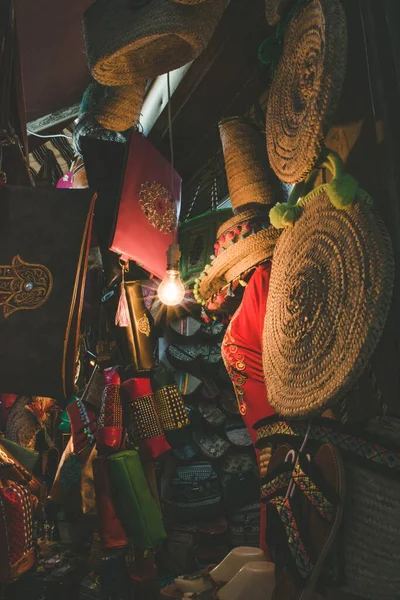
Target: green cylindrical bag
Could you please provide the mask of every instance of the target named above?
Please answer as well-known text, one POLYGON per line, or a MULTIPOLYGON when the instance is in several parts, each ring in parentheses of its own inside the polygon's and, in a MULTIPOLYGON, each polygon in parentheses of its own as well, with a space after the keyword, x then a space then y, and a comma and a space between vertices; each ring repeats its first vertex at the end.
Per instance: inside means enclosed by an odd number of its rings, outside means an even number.
POLYGON ((146 479, 138 452, 134 450, 127 450, 108 457, 109 471, 113 489, 113 500, 117 514, 134 546, 139 550, 156 549, 167 536, 163 525, 161 513, 151 492, 146 479))

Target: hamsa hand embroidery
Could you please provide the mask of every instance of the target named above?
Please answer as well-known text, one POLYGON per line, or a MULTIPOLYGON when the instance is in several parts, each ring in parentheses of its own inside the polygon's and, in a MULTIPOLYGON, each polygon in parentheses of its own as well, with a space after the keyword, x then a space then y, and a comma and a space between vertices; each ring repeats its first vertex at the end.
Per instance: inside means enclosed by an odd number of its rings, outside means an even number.
POLYGON ((12 259, 12 265, 0 265, 0 306, 3 306, 3 312, 5 319, 18 310, 33 310, 39 308, 47 301, 52 290, 53 282, 53 278, 51 272, 43 265, 27 263, 18 255, 12 259))

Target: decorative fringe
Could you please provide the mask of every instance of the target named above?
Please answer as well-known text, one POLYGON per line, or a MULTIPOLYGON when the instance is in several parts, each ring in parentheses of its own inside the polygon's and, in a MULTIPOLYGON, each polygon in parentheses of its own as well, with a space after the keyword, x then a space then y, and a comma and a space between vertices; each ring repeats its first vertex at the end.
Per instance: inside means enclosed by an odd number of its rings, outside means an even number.
POLYGON ((358 186, 357 180, 349 174, 345 174, 334 178, 326 187, 326 192, 331 202, 335 208, 342 210, 352 206, 355 199, 358 186))
POLYGON ((299 215, 300 210, 298 206, 287 203, 277 203, 270 211, 269 215, 271 224, 277 229, 282 229, 289 225, 293 224, 297 219, 299 215))
POLYGON ((129 310, 126 295, 125 287, 123 281, 121 284, 121 289, 119 301, 115 319, 115 325, 119 327, 129 327, 131 323, 130 320, 129 310))

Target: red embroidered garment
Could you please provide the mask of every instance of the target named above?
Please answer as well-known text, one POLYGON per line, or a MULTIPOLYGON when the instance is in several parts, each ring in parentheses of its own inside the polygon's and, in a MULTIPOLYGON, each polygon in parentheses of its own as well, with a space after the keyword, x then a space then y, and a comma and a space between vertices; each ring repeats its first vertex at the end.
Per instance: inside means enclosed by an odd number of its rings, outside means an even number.
MULTIPOLYGON (((226 331, 221 350, 225 365, 234 387, 242 417, 251 436, 254 444, 256 440, 256 433, 252 426, 259 420, 275 413, 269 403, 263 372, 262 353, 262 334, 267 301, 270 277, 271 263, 267 262, 257 268, 245 290, 242 302, 232 319, 226 331)), ((261 505, 260 544, 262 549, 266 550, 265 530, 266 522, 266 505, 261 505)))

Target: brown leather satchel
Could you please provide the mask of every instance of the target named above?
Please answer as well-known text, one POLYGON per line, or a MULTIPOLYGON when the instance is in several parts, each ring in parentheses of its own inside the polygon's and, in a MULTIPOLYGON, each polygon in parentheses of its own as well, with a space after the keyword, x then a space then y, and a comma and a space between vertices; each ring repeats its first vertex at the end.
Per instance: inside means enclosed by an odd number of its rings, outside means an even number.
POLYGON ((41 189, 7 186, 0 187, 0 336, 3 342, 0 348, 0 379, 2 392, 31 396, 43 396, 58 399, 68 397, 74 393, 74 379, 89 246, 95 198, 91 190, 41 189))

